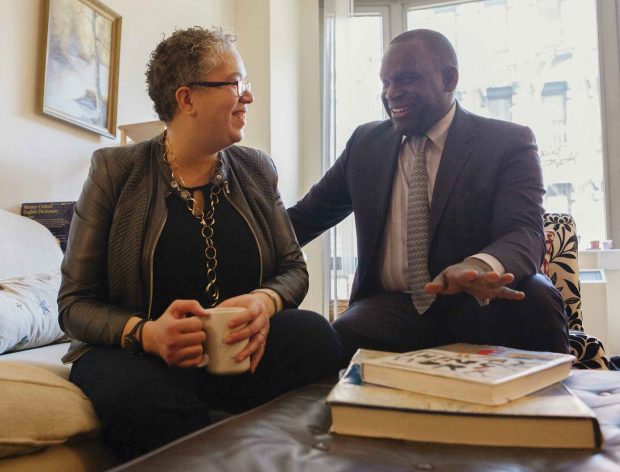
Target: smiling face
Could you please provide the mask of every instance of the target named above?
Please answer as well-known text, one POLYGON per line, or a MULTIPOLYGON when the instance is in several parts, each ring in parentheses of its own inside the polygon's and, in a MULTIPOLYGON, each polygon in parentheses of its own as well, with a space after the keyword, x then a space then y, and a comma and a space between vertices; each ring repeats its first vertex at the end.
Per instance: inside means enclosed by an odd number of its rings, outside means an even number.
POLYGON ((458 78, 458 71, 454 68, 446 66, 437 67, 427 47, 419 40, 412 40, 405 42, 396 42, 391 44, 385 53, 380 72, 380 77, 383 85, 382 94, 382 102, 396 130, 407 136, 424 134, 449 111, 454 99, 454 91, 458 78))
MULTIPOLYGON (((217 87, 192 87, 192 93, 195 97, 197 123, 205 137, 205 141, 216 150, 221 150, 243 139, 243 129, 246 123, 246 114, 248 105, 253 102, 253 97, 250 91, 246 91, 241 97, 237 96, 235 85, 225 85, 217 87)), ((196 79, 200 81, 229 82, 246 79, 246 71, 243 61, 236 49, 233 47, 223 52, 220 56, 220 62, 203 77, 196 79)))

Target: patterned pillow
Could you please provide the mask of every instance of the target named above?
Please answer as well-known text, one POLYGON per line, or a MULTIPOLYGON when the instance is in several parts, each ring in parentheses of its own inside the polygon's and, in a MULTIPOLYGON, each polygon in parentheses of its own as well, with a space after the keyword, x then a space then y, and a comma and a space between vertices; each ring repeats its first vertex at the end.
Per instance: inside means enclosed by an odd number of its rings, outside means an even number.
POLYGON ((545 254, 542 266, 541 267, 541 272, 545 275, 550 276, 549 269, 549 265, 551 257, 553 250, 553 246, 556 232, 551 229, 545 229, 545 254))
POLYGON ((58 316, 57 297, 60 284, 60 273, 42 273, 0 280, 0 353, 27 349, 52 343, 66 338, 58 323, 58 316))

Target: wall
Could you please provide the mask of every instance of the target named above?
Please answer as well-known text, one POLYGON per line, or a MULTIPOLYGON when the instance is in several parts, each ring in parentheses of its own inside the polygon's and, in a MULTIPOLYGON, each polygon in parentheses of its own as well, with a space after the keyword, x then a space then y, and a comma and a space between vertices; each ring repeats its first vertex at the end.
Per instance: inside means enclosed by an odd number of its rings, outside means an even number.
POLYGON ((244 61, 254 97, 254 102, 248 109, 244 140, 242 144, 260 149, 271 154, 271 125, 270 114, 271 100, 269 30, 270 25, 268 0, 237 0, 234 2, 235 8, 235 21, 234 30, 239 36, 237 47, 244 61))
MULTIPOLYGON (((0 208, 19 213, 21 202, 75 200, 79 194, 89 166, 89 157, 96 148, 117 144, 115 140, 104 137, 41 114, 37 100, 39 80, 39 51, 42 43, 41 32, 42 0, 1 0, 0 5, 0 18, 4 19, 0 33, 3 49, 0 61, 0 121, 3 125, 0 130, 0 208)), ((105 4, 122 16, 121 53, 119 79, 119 102, 117 120, 119 124, 151 120, 156 118, 145 90, 144 72, 149 53, 165 32, 169 33, 175 27, 186 27, 197 23, 206 25, 217 24, 234 26, 234 4, 226 0, 184 0, 180 9, 179 3, 166 0, 104 0, 105 4)))
MULTIPOLYGON (((122 16, 122 25, 117 124, 124 124, 152 120, 156 117, 145 89, 144 73, 150 52, 164 34, 168 34, 176 27, 223 25, 238 33, 238 48, 245 61, 255 100, 248 113, 248 124, 243 144, 259 148, 271 154, 279 169, 281 194, 286 205, 294 203, 320 175, 320 117, 318 0, 185 0, 178 2, 167 0, 101 0, 105 4, 122 16)), ((107 138, 44 115, 39 111, 38 96, 43 0, 0 0, 0 18, 6 19, 0 31, 0 41, 3 46, 0 58, 0 123, 0 208, 19 213, 22 202, 76 200, 88 171, 90 155, 98 148, 117 144, 118 139, 107 138)), ((322 312, 322 272, 320 243, 314 243, 306 250, 310 256, 311 291, 303 306, 322 312)))
POLYGON ((579 268, 582 273, 581 282, 581 289, 583 324, 585 332, 594 336, 603 342, 607 356, 620 355, 620 338, 617 334, 620 330, 620 293, 616 288, 620 286, 620 250, 615 248, 610 250, 587 250, 579 251, 579 268), (589 270, 602 270, 602 281, 592 281, 584 280, 583 272, 589 270))
MULTIPOLYGON (((250 109, 244 144, 257 147, 269 153, 277 166, 279 175, 279 189, 286 206, 293 205, 321 175, 319 15, 318 0, 236 0, 235 27, 239 35, 239 50, 245 61, 255 100, 250 109)), ((322 239, 305 247, 310 275, 310 290, 302 307, 323 313, 324 279, 322 257, 323 252, 322 239)))
MULTIPOLYGON (((321 142, 321 95, 320 82, 321 78, 319 28, 319 9, 317 0, 302 0, 300 16, 302 20, 300 27, 300 50, 301 54, 300 77, 299 81, 300 111, 299 161, 298 167, 299 177, 299 185, 297 197, 301 198, 322 175, 321 142)), ((327 249, 329 244, 326 234, 304 247, 307 258, 308 269, 310 274, 310 289, 303 306, 318 312, 327 314, 329 274, 324 269, 329 266, 327 249)))

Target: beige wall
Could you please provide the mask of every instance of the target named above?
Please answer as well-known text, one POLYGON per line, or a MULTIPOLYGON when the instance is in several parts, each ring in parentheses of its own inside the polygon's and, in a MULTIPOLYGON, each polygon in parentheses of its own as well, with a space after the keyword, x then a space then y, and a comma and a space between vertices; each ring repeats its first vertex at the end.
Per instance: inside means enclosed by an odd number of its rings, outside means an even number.
MULTIPOLYGON (((233 29, 239 36, 238 47, 245 60, 256 100, 250 109, 244 144, 262 149, 272 155, 280 172, 280 190, 287 205, 292 204, 320 174, 320 106, 318 39, 318 0, 101 0, 122 16, 122 30, 117 124, 154 120, 156 116, 145 89, 144 70, 150 52, 158 41, 176 27, 222 25, 233 29)), ((0 18, 4 19, 0 33, 0 124, 0 208, 18 213, 22 202, 76 200, 88 170, 90 156, 95 149, 118 144, 118 140, 107 138, 41 114, 37 100, 39 81, 39 62, 43 0, 0 0, 0 18)), ((312 290, 304 305, 321 312, 322 300, 322 270, 320 264, 320 246, 309 247, 312 290)))
MULTIPOLYGON (((237 0, 235 14, 236 18, 235 27, 239 35, 239 49, 244 59, 255 97, 255 101, 250 110, 244 143, 264 150, 270 154, 278 167, 279 177, 279 188, 286 206, 293 204, 321 175, 319 15, 318 0, 237 0)), ((322 258, 323 242, 320 238, 305 248, 310 276, 310 290, 302 306, 323 313, 324 278, 322 258)))
POLYGON ((234 28, 239 37, 237 47, 244 60, 248 74, 248 79, 251 83, 255 102, 250 106, 247 116, 247 125, 245 129, 245 137, 242 144, 258 148, 268 153, 271 153, 270 86, 270 65, 269 30, 270 25, 268 0, 235 0, 235 23, 234 28))
MULTIPOLYGON (((0 36, 3 51, 0 57, 0 142, 0 208, 18 212, 22 202, 76 200, 87 172, 91 153, 97 148, 117 144, 113 140, 42 115, 37 101, 39 78, 39 53, 41 42, 41 18, 43 7, 43 0, 2 0, 0 4, 0 16, 3 20, 0 36)), ((167 0, 107 0, 103 2, 122 16, 121 56, 119 78, 119 102, 117 120, 119 124, 150 120, 156 118, 145 90, 144 69, 150 52, 163 33, 168 33, 175 27, 183 27, 197 24, 221 24, 234 26, 234 4, 228 1, 185 0, 178 2, 167 0)))

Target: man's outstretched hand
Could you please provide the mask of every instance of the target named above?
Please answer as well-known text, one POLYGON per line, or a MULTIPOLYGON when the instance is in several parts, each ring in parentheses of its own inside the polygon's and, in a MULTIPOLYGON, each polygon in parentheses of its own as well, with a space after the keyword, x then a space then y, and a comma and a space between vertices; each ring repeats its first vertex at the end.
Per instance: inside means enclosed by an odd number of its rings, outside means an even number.
POLYGON ((505 287, 515 279, 513 275, 509 273, 500 274, 492 270, 490 266, 480 259, 474 258, 467 258, 460 263, 449 266, 430 282, 425 285, 425 290, 429 293, 437 295, 450 295, 465 292, 475 297, 480 301, 486 301, 498 298, 513 300, 521 300, 525 298, 525 293, 505 287))

